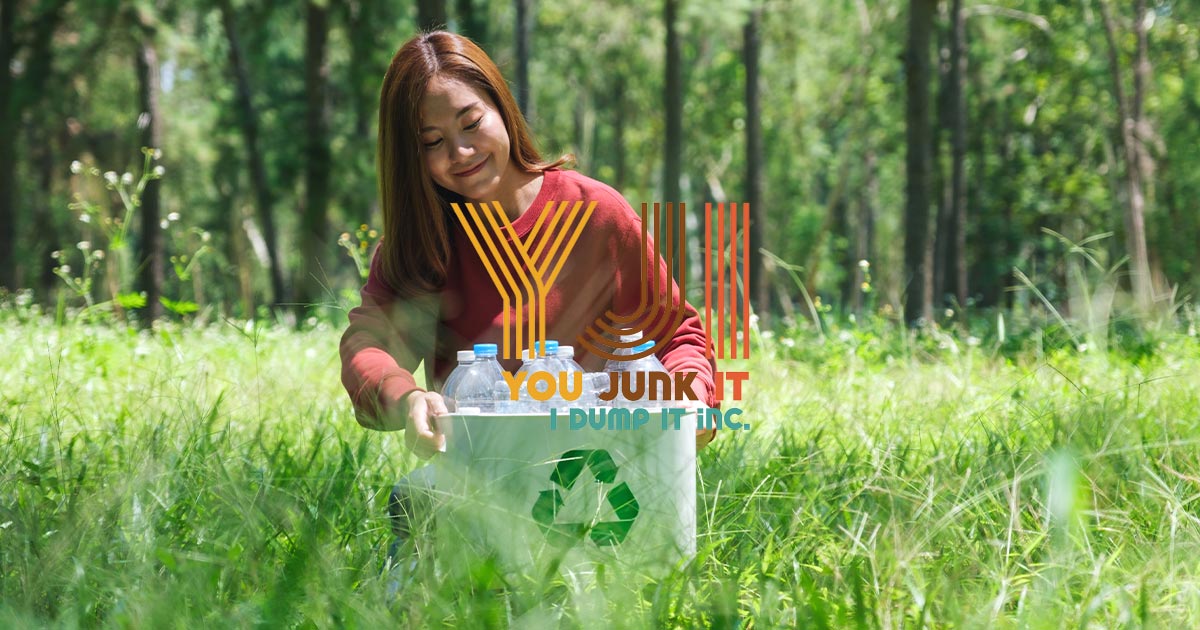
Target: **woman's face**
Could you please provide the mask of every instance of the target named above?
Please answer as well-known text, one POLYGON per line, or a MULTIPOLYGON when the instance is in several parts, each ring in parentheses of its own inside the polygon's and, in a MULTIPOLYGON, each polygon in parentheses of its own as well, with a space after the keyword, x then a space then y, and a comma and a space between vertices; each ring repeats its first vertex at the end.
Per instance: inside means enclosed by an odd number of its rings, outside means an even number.
POLYGON ((428 85, 419 107, 421 120, 420 139, 430 173, 436 183, 474 202, 490 202, 496 200, 497 190, 509 164, 510 139, 501 116, 491 99, 483 92, 457 80, 435 76, 428 85))

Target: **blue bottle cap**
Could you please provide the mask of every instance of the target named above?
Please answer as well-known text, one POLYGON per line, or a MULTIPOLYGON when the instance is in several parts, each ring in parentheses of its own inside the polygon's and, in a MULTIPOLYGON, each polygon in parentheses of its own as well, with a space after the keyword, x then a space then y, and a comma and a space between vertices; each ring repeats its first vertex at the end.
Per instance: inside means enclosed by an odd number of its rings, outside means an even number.
POLYGON ((637 354, 652 348, 656 345, 654 340, 650 340, 642 343, 638 345, 633 348, 633 353, 637 354))
MULTIPOLYGON (((559 348, 559 343, 555 340, 545 340, 545 354, 552 356, 556 354, 559 348)), ((538 355, 542 354, 541 349, 541 341, 534 343, 534 345, 538 355)))
POLYGON ((476 356, 496 356, 498 353, 498 348, 497 344, 491 343, 481 343, 479 344, 474 344, 473 349, 476 356))

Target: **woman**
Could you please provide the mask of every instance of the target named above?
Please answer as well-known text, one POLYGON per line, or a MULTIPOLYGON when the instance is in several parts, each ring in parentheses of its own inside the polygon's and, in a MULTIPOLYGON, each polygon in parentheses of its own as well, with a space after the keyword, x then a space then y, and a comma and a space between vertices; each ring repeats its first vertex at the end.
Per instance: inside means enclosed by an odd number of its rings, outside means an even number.
MULTIPOLYGON (((668 371, 694 371, 693 390, 701 402, 714 407, 713 378, 715 363, 704 355, 707 341, 695 309, 683 301, 665 263, 650 249, 650 259, 642 265, 641 222, 625 200, 609 186, 561 167, 569 158, 543 161, 506 83, 492 60, 468 38, 439 31, 419 34, 401 47, 390 64, 381 89, 378 149, 379 178, 384 236, 373 258, 361 305, 349 312, 350 323, 341 340, 342 378, 362 426, 382 430, 405 430, 407 445, 423 457, 442 448, 445 440, 436 430, 431 417, 448 412, 436 387, 454 366, 454 353, 475 343, 500 342, 506 317, 504 301, 450 204, 499 202, 520 239, 527 236, 541 214, 559 212, 557 201, 596 201, 596 206, 546 298, 547 339, 573 340, 608 309, 620 314, 636 313, 647 268, 670 290, 673 304, 685 310, 683 320, 656 353, 668 371), (417 385, 412 373, 425 360, 427 387, 417 385)), ((588 371, 599 371, 604 360, 581 349, 577 359, 588 371)), ((705 446, 715 433, 697 431, 697 447, 705 446)))

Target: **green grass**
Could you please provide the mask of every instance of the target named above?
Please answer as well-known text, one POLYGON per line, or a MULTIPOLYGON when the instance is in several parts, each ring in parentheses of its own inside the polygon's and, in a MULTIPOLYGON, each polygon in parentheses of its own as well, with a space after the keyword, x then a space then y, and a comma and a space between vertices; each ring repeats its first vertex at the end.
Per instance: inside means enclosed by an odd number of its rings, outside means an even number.
POLYGON ((1200 344, 1195 337, 1173 333, 1134 357, 1120 352, 1010 352, 988 338, 974 346, 949 336, 915 341, 898 333, 766 338, 751 361, 722 366, 751 371, 744 416, 752 430, 722 435, 700 458, 698 557, 674 575, 641 592, 574 590, 569 582, 531 580, 507 589, 491 564, 423 570, 415 584, 393 601, 379 567, 389 538, 384 513, 389 486, 418 461, 405 451, 402 435, 369 432, 357 427, 338 379, 337 329, 323 324, 305 332, 217 324, 201 330, 169 325, 151 334, 83 323, 61 327, 4 313, 0 315, 0 627, 422 626, 505 627, 505 618, 545 600, 562 611, 565 627, 734 627, 890 628, 949 627, 1200 627, 1200 344))

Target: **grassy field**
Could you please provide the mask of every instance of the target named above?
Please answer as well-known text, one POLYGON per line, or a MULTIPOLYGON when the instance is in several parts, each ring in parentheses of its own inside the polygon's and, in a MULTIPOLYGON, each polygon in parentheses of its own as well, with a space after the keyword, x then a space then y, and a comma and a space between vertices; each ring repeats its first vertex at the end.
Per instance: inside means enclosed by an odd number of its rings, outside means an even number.
POLYGON ((637 594, 575 593, 561 583, 508 591, 487 564, 448 574, 428 570, 396 599, 379 567, 389 538, 384 513, 389 485, 417 463, 398 436, 359 429, 338 379, 337 328, 321 323, 304 332, 227 322, 199 329, 170 325, 151 334, 85 323, 62 326, 0 313, 0 627, 428 626, 501 627, 536 600, 557 602, 565 627, 1040 627, 1200 627, 1200 340, 1184 331, 1163 333, 1129 348, 1085 349, 1038 332, 1017 340, 938 333, 919 337, 848 329, 758 337, 753 361, 722 366, 750 370, 749 396, 742 406, 753 430, 722 436, 700 456, 698 555, 694 563, 637 594))

